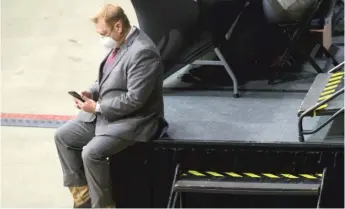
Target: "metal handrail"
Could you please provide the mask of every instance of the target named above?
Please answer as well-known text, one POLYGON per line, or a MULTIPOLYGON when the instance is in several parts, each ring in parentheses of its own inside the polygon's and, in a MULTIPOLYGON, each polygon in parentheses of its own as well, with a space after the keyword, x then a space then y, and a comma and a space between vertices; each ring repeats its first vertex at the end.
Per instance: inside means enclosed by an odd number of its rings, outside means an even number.
POLYGON ((317 108, 330 101, 337 97, 343 93, 344 93, 344 88, 342 88, 333 94, 333 95, 326 99, 316 104, 305 111, 300 115, 298 122, 299 141, 302 142, 304 142, 304 134, 312 134, 316 132, 325 126, 333 120, 339 115, 343 112, 344 112, 344 108, 343 108, 338 111, 331 117, 325 122, 315 129, 313 130, 308 130, 304 131, 303 128, 303 118, 311 112, 317 109, 317 108))
POLYGON ((342 113, 344 112, 344 108, 342 108, 339 110, 328 119, 322 124, 318 126, 318 127, 313 130, 305 130, 304 129, 303 134, 311 134, 315 133, 321 129, 332 121, 342 113))
POLYGON ((175 170, 173 180, 171 186, 170 194, 169 197, 168 201, 167 208, 174 208, 177 196, 174 189, 175 184, 180 171, 180 164, 177 164, 175 168, 175 170))
POLYGON ((324 191, 323 188, 324 190, 325 177, 327 172, 327 168, 326 166, 323 170, 321 183, 320 185, 317 204, 317 209, 319 209, 322 201, 322 199, 324 195, 324 191))
POLYGON ((338 69, 342 66, 344 65, 345 61, 342 62, 328 71, 328 73, 332 73, 334 71, 338 69))

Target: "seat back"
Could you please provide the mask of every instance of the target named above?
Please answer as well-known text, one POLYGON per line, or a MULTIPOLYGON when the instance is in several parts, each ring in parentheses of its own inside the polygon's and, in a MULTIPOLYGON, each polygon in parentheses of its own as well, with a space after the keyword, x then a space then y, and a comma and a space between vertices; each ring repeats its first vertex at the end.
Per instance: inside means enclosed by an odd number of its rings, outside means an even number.
POLYGON ((164 61, 179 60, 179 56, 185 52, 185 50, 198 42, 203 40, 195 41, 205 31, 209 31, 212 38, 213 43, 217 45, 222 41, 235 20, 237 16, 242 9, 246 1, 240 0, 162 0, 158 1, 152 0, 131 0, 137 16, 140 28, 142 30, 150 37, 157 46, 164 61))
POLYGON ((220 45, 225 41, 225 36, 235 22, 240 13, 244 10, 245 5, 247 1, 243 0, 198 0, 199 2, 200 13, 199 20, 200 27, 210 32, 212 36, 212 40, 214 45, 218 47, 220 45))
MULTIPOLYGON (((327 24, 331 21, 333 14, 334 9, 336 4, 336 0, 323 0, 323 1, 320 6, 318 10, 316 12, 313 17, 313 19, 311 22, 311 24, 313 27, 317 26, 322 27, 327 24)), ((321 1, 322 1, 322 0, 318 0, 321 1)))
POLYGON ((322 4, 321 4, 319 9, 317 12, 316 11, 315 18, 324 18, 324 19, 328 18, 332 15, 334 7, 335 7, 337 1, 335 0, 323 0, 322 4))
POLYGON ((158 0, 160 1, 152 0, 131 0, 132 3, 137 16, 140 29, 146 33, 153 41, 157 46, 161 53, 163 60, 167 60, 172 59, 187 42, 186 41, 192 32, 191 31, 196 24, 199 12, 197 3, 192 0, 158 0))

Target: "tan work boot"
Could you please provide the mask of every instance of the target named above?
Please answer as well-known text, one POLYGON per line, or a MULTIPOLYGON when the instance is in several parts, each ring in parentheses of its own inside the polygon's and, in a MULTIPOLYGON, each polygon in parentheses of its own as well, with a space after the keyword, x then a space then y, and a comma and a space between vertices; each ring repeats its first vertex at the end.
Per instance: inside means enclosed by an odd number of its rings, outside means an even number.
POLYGON ((69 189, 72 194, 74 200, 74 204, 73 208, 91 208, 91 200, 89 194, 89 190, 87 186, 82 186, 78 187, 69 187, 69 189))
POLYGON ((115 204, 111 204, 113 205, 106 206, 105 208, 116 208, 115 204))

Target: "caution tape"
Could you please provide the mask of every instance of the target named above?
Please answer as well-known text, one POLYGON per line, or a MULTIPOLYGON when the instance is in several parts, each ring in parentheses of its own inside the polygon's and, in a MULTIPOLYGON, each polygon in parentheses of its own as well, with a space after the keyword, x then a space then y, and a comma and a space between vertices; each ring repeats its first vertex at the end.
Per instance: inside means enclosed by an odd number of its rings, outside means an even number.
MULTIPOLYGON (((344 72, 336 72, 331 75, 323 91, 320 95, 318 101, 318 103, 323 101, 331 97, 343 79, 344 77, 344 72)), ((314 117, 315 115, 316 117, 317 111, 323 110, 327 108, 328 104, 326 103, 317 108, 314 112, 314 117)))
POLYGON ((314 180, 322 178, 322 174, 321 173, 311 174, 304 174, 306 173, 296 174, 282 173, 278 174, 274 173, 262 173, 242 172, 222 172, 208 171, 204 171, 188 170, 182 174, 182 176, 197 177, 221 177, 242 178, 247 178, 258 179, 262 178, 277 179, 305 179, 314 180))

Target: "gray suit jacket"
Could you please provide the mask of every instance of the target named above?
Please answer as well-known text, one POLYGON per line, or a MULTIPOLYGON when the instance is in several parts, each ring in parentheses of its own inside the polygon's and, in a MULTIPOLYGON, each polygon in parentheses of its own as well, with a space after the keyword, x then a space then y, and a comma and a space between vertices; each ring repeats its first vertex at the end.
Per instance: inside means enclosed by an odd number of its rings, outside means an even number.
POLYGON ((96 128, 95 135, 104 135, 113 136, 121 139, 139 141, 149 141, 158 130, 161 123, 164 119, 164 109, 162 88, 163 82, 163 64, 158 50, 155 45, 148 36, 136 27, 120 48, 116 55, 111 68, 100 78, 103 66, 109 55, 104 59, 100 66, 99 78, 90 89, 92 91, 94 100, 99 102, 102 114, 92 114, 82 111, 78 114, 77 119, 86 122, 92 122, 96 119, 96 128))

